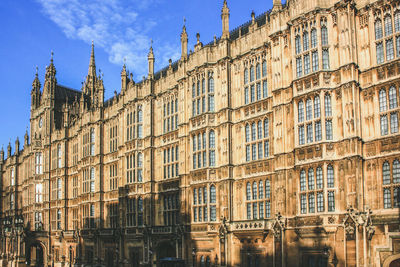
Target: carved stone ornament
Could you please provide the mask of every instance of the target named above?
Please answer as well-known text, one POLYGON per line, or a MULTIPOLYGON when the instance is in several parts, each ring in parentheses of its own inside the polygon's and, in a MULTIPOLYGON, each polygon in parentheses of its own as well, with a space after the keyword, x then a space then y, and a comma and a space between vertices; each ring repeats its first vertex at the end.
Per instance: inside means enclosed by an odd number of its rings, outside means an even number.
POLYGON ((223 243, 224 243, 225 240, 228 232, 228 228, 226 223, 226 219, 225 216, 222 220, 222 222, 219 228, 219 234, 220 242, 223 243))
POLYGON ((274 237, 276 242, 277 241, 281 241, 282 235, 282 231, 284 231, 285 227, 285 220, 282 215, 281 215, 279 211, 275 216, 275 221, 272 226, 274 237))

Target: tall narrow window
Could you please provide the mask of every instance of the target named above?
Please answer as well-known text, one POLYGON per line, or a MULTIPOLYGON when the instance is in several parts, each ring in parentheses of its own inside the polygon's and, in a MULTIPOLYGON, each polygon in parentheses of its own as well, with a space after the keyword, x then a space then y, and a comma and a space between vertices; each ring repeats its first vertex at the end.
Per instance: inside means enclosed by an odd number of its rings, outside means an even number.
MULTIPOLYGON (((393 85, 391 88, 390 86, 389 93, 389 108, 392 109, 397 107, 398 106, 397 99, 397 92, 395 87, 393 85)), ((385 92, 384 89, 383 92, 385 92)), ((384 98, 386 99, 386 97, 384 98)), ((386 102, 386 100, 384 101, 386 102)))
POLYGON ((327 170, 327 187, 329 188, 333 188, 334 186, 334 170, 332 165, 328 165, 327 170))
POLYGON ((35 202, 38 203, 42 203, 43 199, 43 188, 42 183, 39 183, 35 185, 35 202))
POLYGON ((138 138, 142 138, 143 136, 143 113, 142 108, 140 105, 137 110, 137 136, 138 138))
POLYGON ((253 82, 255 77, 254 76, 254 66, 251 66, 250 69, 250 82, 253 82))
POLYGON ((57 147, 57 168, 61 168, 62 166, 62 155, 61 146, 60 143, 57 147))
POLYGON ((95 132, 94 128, 91 128, 90 131, 90 155, 93 156, 94 156, 95 152, 95 132))
POLYGON ((324 49, 322 52, 323 70, 328 70, 330 68, 329 57, 329 51, 328 49, 324 49))
POLYGON ((15 170, 12 166, 10 173, 10 179, 11 177, 10 181, 10 185, 13 186, 15 185, 15 170))
POLYGON ((215 108, 214 97, 214 80, 212 76, 209 76, 213 74, 209 74, 208 85, 208 111, 213 112, 214 112, 215 108))
POLYGON ((267 64, 265 60, 262 62, 262 76, 265 77, 267 76, 267 64))
POLYGON ((321 40, 322 46, 327 46, 328 44, 328 30, 326 26, 322 26, 324 27, 321 27, 321 40))
POLYGON ((309 49, 309 35, 307 31, 306 30, 303 34, 303 50, 306 51, 309 49))
POLYGON ((306 75, 310 73, 310 56, 311 55, 307 54, 305 55, 304 56, 304 74, 306 75))
POLYGON ((143 201, 142 197, 139 197, 137 202, 138 206, 137 210, 138 212, 138 216, 137 221, 139 226, 142 226, 143 224, 143 213, 144 215, 143 201))
POLYGON ((138 153, 137 156, 137 178, 138 182, 142 182, 143 178, 142 174, 143 172, 143 158, 142 153, 138 153))
POLYGON ((396 34, 398 32, 400 32, 400 13, 398 10, 396 13, 395 11, 394 18, 394 22, 395 30, 396 34))
POLYGON ((295 48, 296 54, 300 54, 301 52, 301 37, 297 35, 295 38, 295 48))
POLYGON ((90 170, 90 192, 94 192, 95 190, 95 169, 92 167, 90 170))
POLYGON ((383 44, 384 43, 380 42, 376 44, 376 52, 377 60, 377 64, 380 64, 384 62, 384 55, 383 44))
POLYGON ((57 198, 59 201, 62 197, 62 182, 61 178, 58 178, 57 181, 57 198))
POLYGON ((326 94, 325 97, 325 117, 330 117, 332 116, 332 112, 331 97, 329 94, 326 94))
POLYGON ((382 23, 380 19, 379 19, 375 21, 375 39, 378 40, 382 38, 383 37, 382 28, 382 23))
POLYGON ((393 34, 392 23, 392 19, 390 15, 389 15, 384 18, 385 28, 385 36, 388 36, 393 34))
POLYGON ((394 59, 394 48, 393 39, 390 39, 386 40, 386 60, 389 61, 393 59, 394 59))
POLYGON ((320 100, 319 96, 316 96, 314 99, 314 118, 320 118, 320 100))
POLYGON ((212 221, 216 221, 216 187, 213 185, 211 185, 210 188, 210 220, 212 221))
POLYGON ((319 66, 318 51, 314 51, 313 53, 312 51, 312 66, 313 72, 315 72, 319 70, 319 66))
POLYGON ((302 58, 300 57, 296 59, 296 70, 297 78, 300 78, 302 75, 302 58))
POLYGON ((304 120, 304 105, 303 101, 300 101, 298 104, 298 122, 303 122, 304 120))
POLYGON ((318 42, 317 41, 317 31, 314 27, 311 31, 311 47, 313 48, 317 47, 318 42))
POLYGON ((209 164, 211 167, 215 166, 215 133, 212 129, 209 133, 209 164))
POLYGON ((248 70, 248 68, 245 68, 244 73, 244 84, 247 84, 249 80, 248 75, 249 75, 248 70))

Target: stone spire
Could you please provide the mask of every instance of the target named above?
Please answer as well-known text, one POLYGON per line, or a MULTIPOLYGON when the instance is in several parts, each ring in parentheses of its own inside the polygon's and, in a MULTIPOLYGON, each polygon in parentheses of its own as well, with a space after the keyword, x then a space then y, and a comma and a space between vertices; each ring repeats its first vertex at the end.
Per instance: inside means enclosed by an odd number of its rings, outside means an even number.
POLYGON ((154 64, 155 60, 152 46, 153 41, 151 39, 151 45, 150 50, 148 56, 148 76, 150 79, 153 78, 154 74, 154 64))
POLYGON ((0 152, 0 163, 3 163, 4 161, 4 149, 2 145, 0 152))
POLYGON ((38 68, 36 65, 36 71, 35 78, 32 84, 31 97, 31 108, 37 108, 40 104, 40 98, 41 94, 40 90, 41 86, 38 76, 38 68))
POLYGON ((10 158, 11 156, 11 143, 10 141, 7 147, 7 158, 10 158))
POLYGON ((51 102, 49 102, 45 100, 54 99, 55 95, 55 90, 57 82, 56 77, 56 69, 54 65, 53 58, 54 54, 52 50, 51 55, 50 65, 46 67, 45 81, 44 85, 43 94, 45 101, 47 106, 51 102))
POLYGON ((51 51, 51 55, 50 64, 46 69, 46 80, 47 78, 51 78, 55 77, 56 73, 56 69, 54 65, 53 59, 54 55, 54 53, 55 52, 51 51))
POLYGON ((24 136, 24 148, 27 148, 29 145, 29 138, 28 129, 27 127, 26 132, 24 136))
POLYGON ((15 150, 14 154, 17 155, 19 154, 19 150, 20 144, 18 136, 15 141, 15 150))
POLYGON ((230 34, 229 33, 229 23, 230 11, 228 7, 227 2, 228 1, 224 0, 223 7, 221 12, 222 26, 222 39, 229 39, 230 34))
POLYGON ((90 64, 89 62, 88 76, 96 77, 96 66, 95 62, 94 45, 94 41, 92 41, 91 49, 90 64))
POLYGON ((126 60, 124 57, 124 63, 121 73, 121 91, 125 91, 127 87, 128 79, 128 75, 126 69, 126 60))
POLYGON ((186 30, 186 20, 184 17, 184 23, 181 35, 181 60, 187 59, 188 49, 188 36, 186 30))

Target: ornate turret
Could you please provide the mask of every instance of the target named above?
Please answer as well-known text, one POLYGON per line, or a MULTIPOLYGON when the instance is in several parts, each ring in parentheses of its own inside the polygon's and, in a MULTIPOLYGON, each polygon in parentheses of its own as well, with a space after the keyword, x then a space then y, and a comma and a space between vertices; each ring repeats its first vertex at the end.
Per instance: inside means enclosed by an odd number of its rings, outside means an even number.
POLYGON ((152 46, 152 42, 151 40, 151 45, 150 50, 148 56, 148 78, 151 79, 154 77, 154 64, 155 60, 152 46))
POLYGON ((279 10, 283 7, 282 6, 281 0, 273 0, 273 11, 279 10))
POLYGON ((84 92, 86 95, 93 96, 95 93, 95 87, 97 78, 96 71, 95 57, 94 50, 94 42, 92 41, 91 49, 91 53, 89 65, 88 72, 85 83, 84 92))
POLYGON ((229 39, 230 34, 229 33, 229 23, 230 11, 227 5, 227 1, 225 0, 224 0, 223 7, 221 12, 222 26, 222 39, 229 39))
POLYGON ((24 136, 24 148, 27 148, 29 145, 29 138, 28 129, 26 129, 26 132, 24 136))
POLYGON ((50 99, 54 99, 55 95, 55 90, 57 82, 56 77, 56 69, 54 65, 53 58, 54 54, 55 53, 51 52, 51 56, 50 65, 46 67, 45 81, 44 85, 43 94, 43 98, 46 100, 50 99))
POLYGON ((7 158, 10 158, 11 156, 11 143, 10 141, 7 147, 7 158))
POLYGON ((15 141, 15 150, 14 154, 17 155, 19 154, 19 150, 20 144, 18 136, 15 141))
POLYGON ((187 59, 188 49, 188 35, 187 35, 185 23, 186 21, 184 18, 184 24, 181 35, 181 60, 187 59))
POLYGON ((31 108, 33 109, 37 108, 40 104, 40 100, 41 94, 40 90, 41 86, 38 76, 38 67, 36 67, 36 71, 35 78, 32 84, 31 97, 31 108))
POLYGON ((124 63, 121 73, 121 92, 125 91, 127 87, 128 81, 128 75, 126 69, 126 64, 124 63))
POLYGON ((4 149, 2 145, 0 152, 0 163, 3 163, 4 161, 4 149))

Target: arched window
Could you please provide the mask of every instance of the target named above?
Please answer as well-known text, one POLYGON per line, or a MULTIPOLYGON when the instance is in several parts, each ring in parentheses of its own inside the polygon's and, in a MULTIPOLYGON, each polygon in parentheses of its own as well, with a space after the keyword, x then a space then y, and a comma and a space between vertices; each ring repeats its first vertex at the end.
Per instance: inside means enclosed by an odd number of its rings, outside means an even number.
POLYGON ((381 89, 379 93, 379 102, 380 112, 386 111, 387 107, 387 103, 386 92, 384 89, 381 89))
POLYGON ((314 118, 320 118, 320 100, 319 96, 316 96, 314 99, 314 118))
POLYGON ((328 94, 326 94, 325 97, 325 116, 328 117, 332 116, 332 111, 331 100, 331 96, 328 94))
POLYGON ((215 204, 216 202, 216 187, 213 185, 211 185, 210 188, 210 202, 211 204, 215 204))
POLYGON ((259 193, 258 191, 259 195, 259 199, 260 199, 264 198, 264 186, 263 181, 260 181, 259 184, 259 189, 258 187, 259 193))
POLYGON ((303 34, 303 51, 307 51, 309 48, 309 35, 307 31, 306 30, 303 34))
POLYGON ((304 121, 304 105, 303 101, 300 101, 298 104, 298 121, 299 123, 304 121))
POLYGON ((59 199, 59 200, 63 197, 61 196, 62 190, 62 182, 61 178, 58 178, 57 181, 57 199, 59 199))
POLYGON ((267 117, 265 120, 264 118, 264 138, 269 137, 269 121, 267 117))
POLYGON ((257 198, 257 183, 255 182, 253 182, 253 186, 252 191, 253 189, 252 193, 253 191, 253 200, 256 200, 257 198))
POLYGON ((300 175, 300 189, 301 191, 305 191, 306 189, 306 174, 305 170, 301 170, 300 175))
POLYGON ((210 258, 208 255, 206 258, 206 267, 211 267, 211 263, 210 258))
POLYGON ((246 184, 246 200, 251 200, 251 186, 249 182, 246 184))
POLYGON ((138 153, 137 158, 137 177, 138 182, 142 182, 143 178, 142 176, 143 170, 142 171, 143 165, 143 158, 142 153, 138 153))
POLYGON ((215 133, 212 129, 209 133, 209 165, 212 166, 210 167, 215 166, 215 133))
POLYGON ((253 82, 254 80, 254 66, 251 66, 250 69, 250 82, 253 82))
POLYGON ((214 93, 214 81, 213 77, 210 77, 208 80, 208 111, 213 112, 215 110, 214 93))
POLYGON ((263 137, 262 126, 262 122, 260 121, 258 121, 257 126, 257 137, 258 139, 262 139, 263 137))
POLYGON ((138 210, 137 208, 138 214, 138 225, 141 226, 143 225, 143 211, 144 213, 143 205, 143 201, 142 197, 139 197, 138 200, 138 210))
POLYGON ((249 142, 250 140, 250 128, 249 124, 246 124, 245 129, 245 138, 246 142, 249 142))
POLYGON ((301 52, 301 39, 299 35, 298 34, 295 38, 295 46, 296 54, 300 54, 301 52))
POLYGON ((254 141, 256 138, 256 126, 255 122, 253 122, 251 128, 252 141, 254 141))
POLYGON ((321 167, 317 167, 316 172, 316 179, 317 189, 322 189, 323 187, 323 174, 322 169, 321 167))
POLYGON ((388 36, 392 34, 393 33, 392 24, 392 20, 390 15, 389 15, 384 18, 385 28, 385 36, 388 36))
POLYGON ((61 146, 60 143, 57 147, 57 168, 61 168, 62 166, 62 155, 61 146))
POLYGON ((324 27, 321 27, 321 40, 322 46, 327 46, 328 44, 328 30, 326 26, 322 26, 324 27))
POLYGON ((308 189, 310 190, 314 190, 314 169, 310 168, 308 171, 308 189))
POLYGON ((245 68, 244 73, 244 84, 247 84, 249 80, 249 78, 248 75, 249 77, 248 68, 245 68))
POLYGON ((138 138, 142 138, 142 121, 143 119, 142 108, 143 107, 139 106, 137 112, 137 117, 138 115, 137 122, 138 122, 137 129, 137 136, 138 138))
POLYGON ((388 161, 384 162, 382 170, 383 178, 383 184, 390 184, 391 181, 390 176, 390 166, 388 162, 386 162, 388 161))
POLYGON ((267 179, 265 183, 265 195, 266 199, 269 199, 271 196, 271 189, 270 180, 267 179))
POLYGON ((313 118, 312 109, 312 103, 311 99, 307 99, 306 102, 306 118, 307 120, 311 120, 313 118))
POLYGON ((204 256, 201 256, 200 259, 200 267, 205 267, 205 261, 204 256))
POLYGON ((400 164, 399 160, 394 160, 393 165, 393 183, 400 183, 400 164))
POLYGON ((333 188, 334 186, 334 170, 332 165, 328 165, 327 170, 327 187, 329 188, 333 188))
POLYGON ((378 40, 382 38, 383 37, 382 28, 382 23, 380 19, 379 19, 375 21, 375 39, 378 40))
POLYGON ((317 31, 314 27, 311 31, 311 47, 314 48, 316 47, 318 43, 317 40, 317 31))
POLYGON ((396 12, 394 15, 394 22, 395 28, 395 32, 399 32, 400 30, 400 12, 396 12))
POLYGON ((266 77, 267 75, 267 64, 265 60, 262 62, 262 73, 263 77, 266 77))
POLYGON ((261 68, 259 63, 257 63, 256 68, 256 78, 257 80, 261 78, 261 68))
POLYGON ((397 101, 397 92, 395 87, 393 85, 391 88, 390 86, 389 93, 389 108, 391 109, 396 108, 398 104, 397 101))

